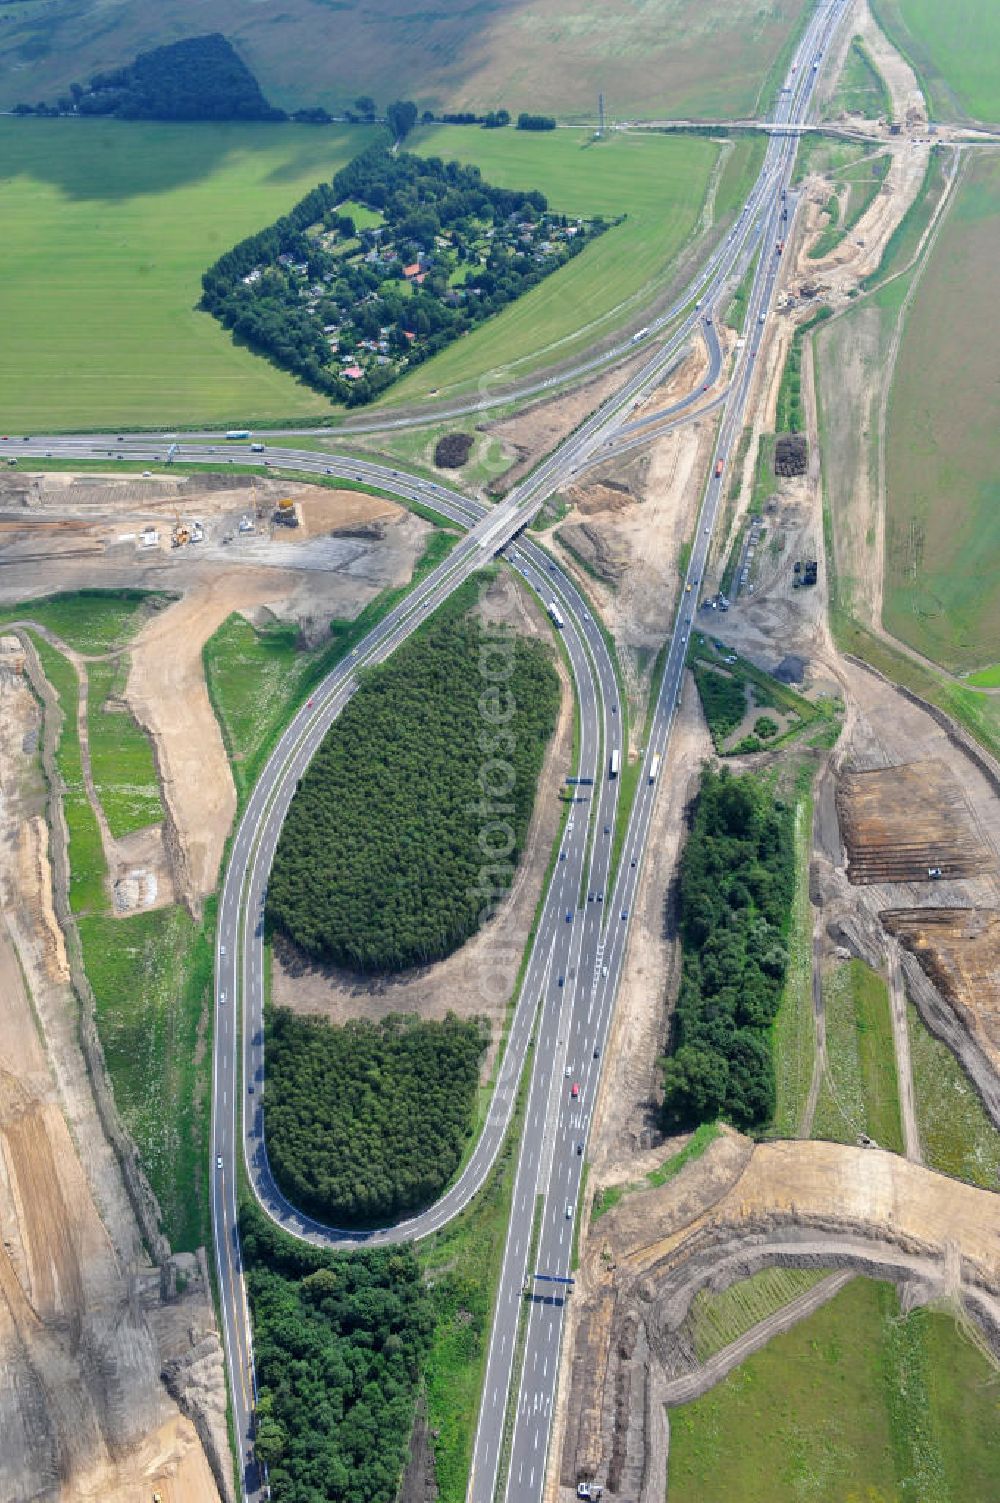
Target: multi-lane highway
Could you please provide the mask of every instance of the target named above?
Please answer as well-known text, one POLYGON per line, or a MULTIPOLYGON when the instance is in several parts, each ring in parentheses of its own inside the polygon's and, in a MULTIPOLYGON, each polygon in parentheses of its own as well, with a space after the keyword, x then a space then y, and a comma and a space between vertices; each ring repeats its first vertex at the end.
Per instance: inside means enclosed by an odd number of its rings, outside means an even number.
MULTIPOLYGON (((222 1320, 247 1499, 262 1496, 262 1479, 252 1457, 254 1371, 236 1217, 239 1144, 251 1182, 265 1210, 294 1234, 336 1246, 346 1234, 305 1218, 281 1198, 269 1172, 263 1138, 264 1081, 262 916, 268 872, 285 811, 304 767, 356 686, 357 667, 384 660, 459 585, 501 549, 544 600, 557 599, 580 708, 579 774, 594 779, 590 801, 574 805, 543 908, 485 1129, 462 1175, 435 1207, 403 1224, 368 1235, 371 1241, 421 1237, 456 1214, 483 1183, 509 1125, 525 1062, 531 1063, 512 1214, 491 1341, 470 1486, 471 1503, 492 1503, 500 1470, 508 1392, 517 1381, 506 1496, 540 1498, 547 1457, 564 1310, 562 1297, 523 1290, 535 1272, 568 1277, 576 1208, 589 1126, 655 796, 654 761, 665 753, 680 688, 691 619, 720 503, 726 465, 745 418, 759 339, 774 292, 793 207, 788 194, 797 138, 778 134, 770 140, 761 172, 736 225, 661 323, 671 329, 633 376, 498 506, 488 510, 443 486, 359 459, 282 449, 280 468, 358 478, 431 507, 469 529, 447 559, 407 595, 329 677, 289 725, 253 792, 235 835, 222 891, 218 932, 212 1138, 212 1208, 222 1320), (601 455, 645 438, 647 424, 681 422, 703 408, 701 388, 680 403, 637 420, 633 417, 696 334, 708 343, 710 384, 722 374, 724 359, 713 328, 717 306, 759 250, 744 347, 738 351, 724 393, 711 404, 722 412, 717 451, 677 616, 614 889, 609 884, 619 781, 607 775, 610 752, 621 745, 615 674, 601 633, 574 586, 538 546, 517 536, 544 498, 601 455), (521 1310, 526 1314, 522 1372, 513 1374, 521 1310), (539 1210, 534 1267, 527 1264, 536 1206, 539 1210)), ((821 0, 800 42, 776 111, 778 124, 804 119, 822 56, 846 0, 821 0)), ((38 438, 21 451, 71 458, 107 453, 108 439, 38 438)), ((147 461, 165 449, 162 437, 135 435, 114 450, 147 461)), ((224 447, 184 440, 173 457, 211 462, 224 447)), ((251 453, 229 443, 225 457, 254 461, 251 453)))
MULTIPOLYGON (((795 152, 794 138, 772 138, 762 176, 768 175, 769 195, 761 216, 760 256, 749 299, 746 343, 738 355, 724 402, 721 425, 688 570, 670 642, 661 689, 651 719, 643 766, 613 893, 606 898, 598 951, 583 958, 573 999, 543 1012, 536 1063, 537 1089, 533 1079, 515 1184, 512 1216, 489 1354, 469 1492, 470 1503, 494 1503, 503 1460, 507 1476, 501 1497, 532 1502, 540 1497, 546 1472, 567 1287, 547 1280, 570 1277, 573 1231, 591 1115, 655 799, 655 769, 662 768, 680 692, 693 616, 727 477, 727 465, 743 425, 755 373, 757 346, 771 306, 793 209, 788 197, 795 152), (518 1231, 529 1227, 540 1202, 541 1222, 533 1268, 518 1231), (508 1457, 502 1456, 512 1375, 514 1415, 508 1457), (522 1312, 525 1316, 520 1375, 512 1374, 522 1312), (548 1051, 547 1069, 538 1070, 548 1051)), ((841 0, 819 5, 793 58, 787 92, 782 92, 779 118, 800 120, 808 109, 820 59, 843 12, 841 0)), ((747 256, 753 256, 753 237, 748 236, 747 256)))

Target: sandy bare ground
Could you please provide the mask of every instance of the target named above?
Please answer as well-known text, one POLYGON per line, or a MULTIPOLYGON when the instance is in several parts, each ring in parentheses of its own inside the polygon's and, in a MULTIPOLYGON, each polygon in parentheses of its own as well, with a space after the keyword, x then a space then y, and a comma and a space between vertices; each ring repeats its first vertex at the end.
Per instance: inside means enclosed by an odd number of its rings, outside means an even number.
MULTIPOLYGON (((907 1161, 821 1143, 751 1145, 731 1135, 713 1146, 692 1179, 686 1169, 672 1189, 632 1195, 584 1233, 582 1265, 568 1319, 547 1496, 565 1498, 583 1476, 642 1503, 662 1497, 668 1441, 666 1426, 642 1420, 658 1414, 679 1374, 700 1393, 741 1357, 730 1351, 717 1372, 693 1373, 658 1302, 671 1288, 722 1287, 769 1260, 831 1262, 908 1281, 907 1287, 960 1299, 994 1333, 1000 1275, 998 1198, 928 1173, 921 1165, 905 1015, 907 991, 971 1071, 991 1112, 1000 1108, 991 1044, 1000 1010, 981 965, 998 906, 995 872, 985 871, 963 882, 889 884, 866 890, 850 886, 832 793, 842 766, 897 766, 922 759, 945 758, 967 802, 978 838, 996 850, 1000 805, 995 784, 935 719, 888 684, 840 659, 827 628, 821 481, 810 347, 806 347, 802 392, 810 447, 809 473, 799 481, 776 480, 765 513, 767 535, 758 555, 752 597, 700 623, 768 669, 791 651, 807 659, 807 685, 844 698, 845 730, 817 796, 812 869, 815 993, 825 967, 856 953, 889 976, 907 1161), (880 920, 888 910, 939 952, 920 969, 880 920), (821 560, 817 589, 794 591, 791 563, 802 556, 821 560), (932 902, 954 905, 955 923, 932 922, 932 902), (992 1294, 981 1300, 977 1279, 991 1281, 992 1294), (950 1003, 931 982, 945 975, 950 1003), (955 953, 965 931, 972 937, 962 958, 955 953)), ((624 1024, 608 1054, 590 1147, 594 1165, 587 1199, 601 1183, 634 1182, 667 1148, 651 1152, 622 1125, 642 1120, 643 1086, 629 1072, 624 1024)), ((898 148, 884 191, 855 237, 866 240, 815 278, 834 304, 872 264, 920 184, 924 153, 908 143, 898 148)), ((795 318, 813 305, 792 295, 761 354, 757 413, 743 479, 743 499, 749 492, 759 433, 773 430, 777 385, 795 318)), ((871 532, 881 523, 877 476, 865 475, 863 504, 851 517, 855 573, 871 585, 871 532)), ((852 351, 843 378, 868 401, 866 422, 877 423, 880 387, 874 339, 852 351)), ((901 119, 912 106, 910 70, 894 71, 879 49, 901 119)), ((659 997, 651 1014, 662 1030, 672 988, 666 957, 659 997)), ((622 1016, 628 1004, 642 950, 630 951, 621 994, 622 1016)), ((760 1344, 796 1311, 788 1311, 744 1339, 748 1349, 760 1344)), ((791 278, 813 281, 818 264, 793 257, 787 262, 791 278)), ((673 865, 668 858, 656 879, 661 903, 673 865)), ((716 580, 726 551, 721 548, 708 575, 716 580)), ((830 453, 844 452, 834 433, 830 453)))
MULTIPOLYGON (((201 657, 204 643, 232 611, 251 614, 265 607, 281 618, 297 620, 310 636, 319 637, 332 616, 351 618, 382 590, 407 581, 424 544, 429 525, 390 502, 358 492, 231 475, 127 477, 112 473, 5 474, 0 481, 0 506, 8 513, 0 538, 0 559, 11 566, 0 571, 0 598, 15 599, 86 586, 138 587, 175 592, 182 599, 151 618, 133 642, 126 700, 152 738, 168 814, 167 841, 177 894, 195 910, 216 884, 221 855, 236 807, 234 786, 220 732, 208 698, 201 657), (177 518, 204 522, 205 543, 171 550, 168 536, 177 518), (301 526, 288 530, 272 522, 278 500, 285 495, 294 501, 301 526), (141 551, 136 539, 147 525, 157 530, 158 546, 141 551), (254 520, 253 534, 241 535, 237 523, 246 514, 254 520)), ((129 848, 109 852, 128 863, 151 854, 129 848)))
POLYGON ((561 1432, 555 1438, 547 1497, 570 1498, 578 1480, 598 1481, 609 1494, 651 1501, 664 1495, 668 1438, 658 1419, 660 1405, 687 1402, 713 1385, 750 1352, 832 1295, 854 1271, 896 1279, 910 1305, 945 1298, 974 1319, 995 1353, 1000 1350, 1000 1198, 928 1171, 892 1154, 825 1143, 756 1144, 728 1131, 666 1186, 632 1192, 585 1232, 571 1313, 577 1336, 572 1364, 562 1364, 561 1432), (841 1271, 764 1321, 704 1365, 698 1363, 685 1321, 699 1289, 717 1290, 773 1264, 833 1267, 841 1271))
MULTIPOLYGON (((890 1153, 823 1142, 778 1142, 753 1146, 736 1180, 694 1216, 689 1215, 691 1186, 683 1186, 685 1171, 678 1177, 680 1189, 669 1185, 629 1195, 598 1224, 600 1238, 612 1247, 616 1262, 634 1276, 646 1273, 695 1241, 700 1231, 713 1226, 749 1230, 758 1218, 819 1229, 823 1226, 883 1237, 905 1249, 921 1250, 943 1268, 952 1248, 959 1249, 963 1278, 1000 1290, 1000 1197, 933 1172, 890 1153)), ((714 1143, 705 1153, 707 1172, 712 1172, 716 1149, 714 1143)))
POLYGON ((499 478, 496 489, 505 494, 536 461, 564 438, 603 401, 617 390, 638 367, 642 357, 637 355, 634 361, 614 366, 613 370, 564 395, 537 402, 510 417, 485 425, 485 431, 511 447, 518 456, 516 463, 499 478))
MULTIPOLYGON (((37 811, 44 795, 34 755, 24 749, 38 734, 38 708, 25 680, 0 661, 0 1372, 0 1497, 63 1500, 129 1499, 153 1493, 207 1503, 219 1496, 193 1423, 181 1415, 160 1381, 161 1353, 132 1284, 132 1271, 143 1258, 141 1244, 99 1123, 76 1038, 76 1003, 68 982, 65 943, 53 912, 46 826, 37 811)), ((175 1327, 214 1332, 203 1281, 194 1300, 167 1316, 175 1327)))
MULTIPOLYGON (((334 532, 368 530, 362 553, 369 555, 388 534, 392 542, 366 578, 349 564, 347 573, 323 580, 327 598, 326 617, 354 614, 383 587, 409 577, 426 525, 377 497, 299 486, 284 489, 297 505, 303 524, 296 530, 274 527, 273 535, 283 567, 213 567, 210 562, 189 570, 184 598, 153 618, 134 640, 126 697, 131 709, 153 739, 165 800, 177 838, 175 853, 179 892, 194 907, 216 886, 222 852, 235 813, 236 795, 226 751, 205 683, 202 654, 204 644, 233 611, 251 615, 265 606, 282 615, 294 613, 303 593, 302 578, 295 566, 303 545, 334 532)), ((310 614, 323 610, 316 595, 315 570, 309 570, 311 597, 304 607, 310 614)))
POLYGON ((672 884, 684 832, 685 811, 696 792, 702 762, 711 755, 711 743, 692 683, 687 683, 673 731, 668 776, 661 777, 629 940, 591 1137, 590 1161, 595 1178, 631 1177, 640 1172, 645 1151, 653 1150, 653 1159, 662 1158, 662 1138, 657 1119, 661 1082, 659 1060, 665 1049, 670 999, 676 990, 679 946, 676 934, 672 884))
POLYGON ((176 864, 179 891, 193 907, 216 886, 223 848, 235 814, 236 794, 225 746, 208 694, 202 658, 203 645, 233 611, 251 611, 293 587, 293 581, 277 579, 271 570, 240 571, 220 580, 207 580, 148 623, 134 641, 126 695, 131 710, 153 738, 164 799, 180 841, 176 864))
MULTIPOLYGON (((277 945, 271 987, 274 1002, 302 1013, 322 1015, 338 1024, 358 1017, 376 1020, 392 1013, 414 1013, 425 1019, 443 1018, 450 1010, 461 1017, 483 1016, 490 1021, 490 1043, 482 1064, 481 1079, 492 1077, 506 1014, 564 808, 557 796, 570 763, 573 721, 571 686, 561 660, 555 659, 562 685, 562 701, 557 727, 544 761, 522 860, 510 892, 493 919, 453 955, 440 963, 394 978, 353 977, 308 963, 297 951, 277 945)), ((501 615, 527 633, 549 641, 551 628, 532 597, 507 573, 492 587, 484 602, 484 616, 501 615)))

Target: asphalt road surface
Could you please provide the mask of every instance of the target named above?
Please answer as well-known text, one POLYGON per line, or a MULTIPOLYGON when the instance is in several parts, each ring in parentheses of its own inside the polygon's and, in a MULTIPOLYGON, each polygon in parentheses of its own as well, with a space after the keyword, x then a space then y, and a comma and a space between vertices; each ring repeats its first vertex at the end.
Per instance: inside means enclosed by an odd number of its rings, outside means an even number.
MULTIPOLYGON (((252 1456, 255 1374, 237 1226, 238 1151, 263 1209, 293 1234, 329 1246, 409 1240, 428 1234, 457 1214, 483 1184, 507 1131, 525 1063, 530 1071, 510 1224, 490 1345, 469 1493, 471 1503, 492 1503, 500 1474, 508 1396, 515 1385, 514 1421, 503 1496, 538 1500, 545 1472, 566 1296, 577 1204, 590 1121, 654 802, 653 758, 664 758, 680 688, 693 614, 731 455, 745 419, 759 345, 782 263, 779 252, 795 210, 789 190, 797 136, 772 135, 760 174, 734 229, 651 333, 670 328, 640 369, 499 505, 489 510, 440 484, 356 458, 289 449, 270 451, 280 469, 358 479, 430 507, 469 530, 450 556, 398 604, 330 675, 289 725, 259 779, 238 826, 222 890, 217 945, 212 1141, 212 1209, 222 1320, 246 1499, 265 1497, 265 1481, 252 1456), (282 1198, 270 1173, 263 1141, 263 906, 274 847, 297 780, 356 686, 357 667, 383 661, 458 585, 501 551, 546 602, 556 601, 580 707, 579 776, 593 778, 567 823, 483 1133, 461 1176, 436 1205, 405 1222, 360 1236, 306 1218, 282 1198), (611 861, 619 784, 609 773, 610 751, 621 746, 616 676, 601 632, 571 581, 521 531, 544 499, 590 463, 697 413, 701 391, 638 421, 632 417, 697 334, 707 341, 712 385, 724 365, 713 322, 721 298, 749 265, 759 246, 761 253, 749 300, 746 337, 723 395, 708 405, 722 411, 717 449, 670 644, 664 675, 613 891, 611 861), (522 1312, 520 1372, 514 1371, 522 1312)), ((802 121, 808 109, 820 61, 846 0, 821 0, 796 52, 776 113, 777 123, 802 121)), ((71 459, 118 453, 140 460, 165 459, 168 442, 160 435, 130 435, 120 444, 105 437, 34 438, 18 452, 71 459)), ((247 445, 176 440, 176 460, 260 462, 247 445)))

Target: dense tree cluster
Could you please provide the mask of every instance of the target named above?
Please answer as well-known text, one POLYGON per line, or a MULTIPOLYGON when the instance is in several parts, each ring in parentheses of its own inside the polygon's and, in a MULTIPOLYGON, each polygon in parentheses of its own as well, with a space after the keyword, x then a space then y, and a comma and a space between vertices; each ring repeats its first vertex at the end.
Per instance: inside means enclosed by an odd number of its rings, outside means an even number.
POLYGON ((249 1204, 241 1213, 242 1251, 253 1326, 259 1395, 256 1411, 256 1454, 267 1465, 273 1503, 394 1503, 402 1474, 418 1388, 433 1328, 433 1306, 411 1247, 341 1254, 320 1251, 286 1236, 249 1204))
POLYGON ((488 1025, 449 1016, 443 1021, 420 1021, 414 1017, 391 1016, 377 1023, 358 1020, 336 1028, 323 1018, 307 1018, 276 1008, 269 1018, 265 1111, 268 1157, 277 1182, 292 1204, 337 1226, 365 1226, 425 1207, 439 1195, 460 1163, 463 1144, 470 1130, 481 1056, 488 1041, 488 1025))
POLYGON ((698 662, 693 671, 706 720, 718 748, 743 720, 747 712, 747 696, 744 681, 698 662))
POLYGON ((511 670, 500 691, 482 676, 480 652, 485 639, 478 622, 462 614, 469 597, 458 595, 386 663, 364 675, 361 686, 332 727, 302 779, 285 820, 268 886, 269 920, 312 956, 365 972, 392 972, 445 957, 474 933, 484 916, 484 869, 496 888, 504 889, 520 857, 546 745, 554 727, 559 701, 558 680, 548 648, 512 633, 490 661, 511 670), (507 719, 488 719, 500 705, 507 719), (496 843, 506 829, 511 843, 496 843))
POLYGON ((680 870, 680 923, 683 948, 682 980, 673 1022, 673 1051, 664 1063, 664 1125, 669 1129, 692 1126, 722 1115, 743 1129, 764 1123, 774 1111, 774 1070, 769 1031, 780 1002, 787 963, 785 938, 795 885, 792 813, 757 780, 706 768, 680 870))
POLYGON ((557 123, 554 117, 522 112, 517 117, 517 129, 524 131, 547 131, 555 129, 557 123))
MULTIPOLYGON (((502 189, 484 182, 477 168, 390 150, 383 140, 359 155, 328 184, 322 184, 273 225, 228 250, 203 276, 203 306, 241 337, 329 397, 355 407, 373 399, 401 375, 506 306, 566 262, 606 227, 603 221, 573 220, 550 212, 541 192, 502 189), (358 230, 336 208, 348 200, 378 212, 381 222, 358 230)), ((396 112, 393 127, 399 133, 412 114, 396 112)))
POLYGON ((16 113, 108 115, 126 119, 174 120, 285 120, 285 112, 271 107, 263 95, 256 79, 221 33, 192 37, 139 54, 131 65, 94 75, 87 86, 74 83, 56 105, 17 105, 16 113))
POLYGON ((503 128, 510 124, 511 118, 509 111, 505 109, 489 111, 481 115, 471 111, 445 113, 440 117, 443 124, 468 125, 478 124, 487 129, 503 128))

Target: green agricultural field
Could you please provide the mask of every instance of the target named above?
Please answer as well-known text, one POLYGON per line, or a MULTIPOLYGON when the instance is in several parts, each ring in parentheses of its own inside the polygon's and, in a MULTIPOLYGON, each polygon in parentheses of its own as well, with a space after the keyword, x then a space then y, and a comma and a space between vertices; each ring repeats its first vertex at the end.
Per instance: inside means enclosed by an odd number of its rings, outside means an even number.
POLYGON ((402 94, 436 110, 544 110, 575 119, 596 117, 598 90, 605 90, 609 110, 616 118, 749 115, 809 9, 801 0, 647 0, 608 12, 598 0, 472 0, 429 8, 423 0, 284 0, 280 8, 237 0, 216 0, 193 20, 190 0, 136 0, 111 7, 103 0, 6 0, 0 32, 0 107, 7 108, 24 97, 54 99, 73 81, 131 60, 137 51, 199 31, 222 30, 257 76, 270 102, 290 109, 321 104, 337 112, 364 92, 383 106, 402 94))
POLYGON ((995 252, 1000 229, 1000 162, 984 155, 974 159, 932 253, 904 330, 890 406, 887 441, 888 491, 884 620, 888 630, 942 666, 958 672, 994 664, 1000 632, 1000 479, 996 464, 996 434, 1000 427, 1000 341, 994 328, 1000 303, 1000 263, 995 252))
POLYGON ((894 1286, 858 1279, 799 1326, 773 1340, 698 1401, 670 1412, 669 1503, 808 1503, 928 1503, 932 1500, 995 1498, 1000 1455, 996 1373, 948 1314, 923 1310, 902 1318, 894 1286))
POLYGON ((873 0, 872 9, 880 25, 913 65, 935 118, 950 119, 966 117, 992 123, 1000 122, 1000 69, 996 66, 1000 47, 1000 9, 992 0, 884 0, 873 0))
POLYGON ((207 1211, 208 1124, 210 1105, 212 946, 214 899, 200 928, 180 905, 123 918, 91 917, 79 921, 85 968, 96 999, 96 1019, 117 1106, 138 1147, 142 1163, 162 1208, 164 1230, 174 1248, 192 1250, 208 1240, 207 1211))
POLYGON ((149 592, 138 590, 83 589, 78 591, 53 594, 0 607, 0 624, 17 620, 29 621, 50 630, 71 649, 85 656, 99 655, 119 649, 132 639, 153 611, 161 608, 176 597, 163 592, 149 592))
POLYGON ((234 341, 211 317, 196 310, 202 273, 217 255, 251 232, 271 222, 365 145, 372 133, 362 129, 62 120, 0 118, 0 284, 0 408, 5 432, 199 422, 252 422, 263 417, 310 416, 329 409, 324 400, 234 341))
MULTIPOLYGON (((720 148, 706 137, 619 135, 594 143, 587 132, 559 131, 544 134, 465 127, 440 127, 417 131, 412 142, 417 152, 454 158, 479 166, 486 181, 504 188, 539 188, 557 211, 586 217, 628 215, 624 223, 612 228, 567 265, 508 308, 395 386, 385 401, 396 403, 427 395, 429 391, 454 392, 483 379, 484 372, 508 381, 537 367, 591 351, 595 342, 640 313, 661 286, 672 262, 695 230, 720 148)), ((754 141, 744 141, 734 149, 733 172, 723 178, 719 193, 734 199, 745 180, 747 188, 757 159, 754 141)))
POLYGON ((107 874, 100 831, 84 785, 78 726, 79 684, 75 670, 68 660, 36 633, 31 632, 44 674, 58 698, 63 721, 56 752, 56 765, 62 785, 62 800, 68 835, 69 873, 69 905, 75 914, 104 911, 108 903, 104 885, 107 874))
POLYGON ((884 980, 861 961, 853 960, 839 967, 824 982, 827 1040, 827 1074, 822 1084, 813 1127, 812 1137, 853 1144, 861 1133, 867 1134, 882 1147, 899 1153, 904 1149, 888 991, 884 980))
POLYGON ((88 694, 87 713, 88 739, 92 773, 97 794, 113 837, 117 839, 163 820, 163 809, 151 742, 122 701, 130 665, 127 655, 87 665, 88 694))
POLYGON ((769 1266, 717 1293, 702 1288, 695 1297, 686 1323, 691 1332, 698 1361, 703 1363, 757 1325, 807 1291, 831 1273, 829 1268, 786 1268, 769 1266))
POLYGON ((860 36, 854 36, 834 94, 826 111, 827 118, 839 115, 843 111, 873 119, 891 116, 891 98, 884 80, 860 36))
POLYGON ((913 1005, 907 1008, 917 1125, 925 1162, 930 1167, 994 1191, 1000 1182, 1000 1135, 990 1119, 974 1086, 949 1048, 929 1032, 913 1005))

